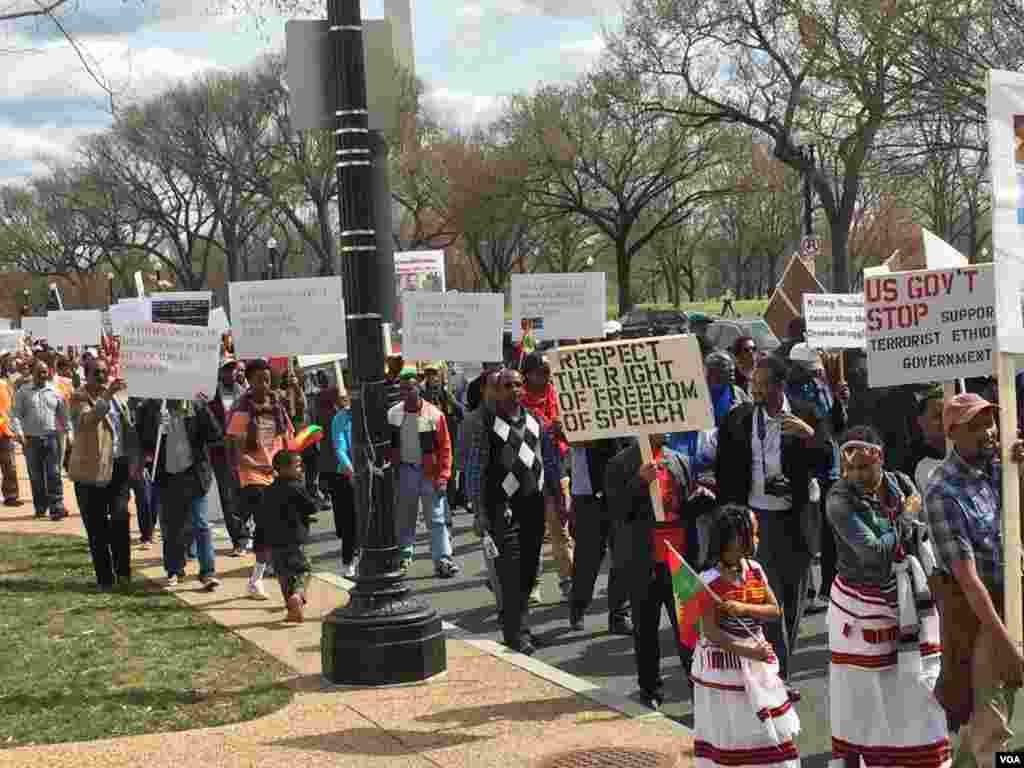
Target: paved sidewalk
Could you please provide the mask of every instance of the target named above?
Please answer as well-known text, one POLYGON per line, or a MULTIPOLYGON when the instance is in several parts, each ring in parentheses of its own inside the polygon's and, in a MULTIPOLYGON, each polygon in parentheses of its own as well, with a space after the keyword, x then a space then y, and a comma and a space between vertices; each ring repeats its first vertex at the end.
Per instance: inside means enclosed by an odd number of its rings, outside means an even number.
MULTIPOLYGON (((615 748, 636 754, 622 756, 622 766, 670 766, 670 755, 681 766, 693 763, 692 741, 686 730, 657 714, 648 714, 617 701, 604 707, 602 694, 566 675, 486 641, 447 638, 448 672, 432 682, 385 689, 331 688, 320 676, 321 617, 348 599, 337 581, 312 580, 306 621, 298 626, 283 624, 284 605, 274 579, 265 580, 271 600, 262 603, 245 597, 246 581, 253 559, 226 557, 221 550, 216 563, 224 585, 215 593, 200 592, 194 578, 175 589, 176 596, 275 656, 296 672, 288 682, 296 692, 292 703, 272 715, 254 721, 192 732, 159 734, 0 751, 0 768, 118 767, 175 768, 188 764, 214 768, 221 766, 307 766, 491 768, 535 768, 549 758, 568 751, 615 748)), ((85 536, 69 483, 66 496, 71 517, 63 521, 34 520, 31 503, 0 509, 0 531, 85 536)), ((163 576, 156 547, 149 551, 133 549, 133 573, 155 580, 163 576)), ((19 456, 23 498, 28 496, 28 480, 19 456)), ((615 765, 609 762, 578 763, 582 765, 615 765)))

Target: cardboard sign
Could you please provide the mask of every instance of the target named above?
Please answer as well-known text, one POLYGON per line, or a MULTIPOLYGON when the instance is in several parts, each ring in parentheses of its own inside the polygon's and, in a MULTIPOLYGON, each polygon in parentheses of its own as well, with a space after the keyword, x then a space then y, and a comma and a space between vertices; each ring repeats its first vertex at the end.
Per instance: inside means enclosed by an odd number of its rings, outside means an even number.
POLYGON ((950 381, 960 378, 992 375, 996 336, 994 272, 991 265, 979 265, 971 268, 906 272, 865 278, 866 333, 870 387, 950 381))
POLYGON ((607 319, 606 277, 604 272, 586 272, 575 274, 512 274, 511 281, 512 327, 516 340, 522 337, 522 320, 529 320, 536 331, 536 338, 556 341, 560 339, 604 339, 604 325, 607 319))
POLYGON ((216 390, 220 353, 220 334, 218 330, 198 326, 132 322, 126 325, 121 336, 120 371, 127 384, 130 396, 145 398, 193 399, 199 391, 211 396, 216 390))
POLYGON ((47 317, 23 317, 21 321, 22 330, 29 334, 35 339, 40 339, 47 338, 48 332, 48 322, 47 317))
POLYGON ((442 294, 411 292, 402 295, 403 319, 402 353, 407 361, 451 360, 455 362, 493 360, 501 360, 504 307, 504 295, 488 293, 456 294, 442 294))
POLYGON ((47 339, 50 346, 56 347, 79 346, 97 346, 101 343, 102 329, 101 314, 99 310, 71 310, 67 311, 50 311, 47 316, 47 339))
POLYGON ((347 352, 345 329, 346 320, 341 276, 241 282, 229 284, 230 303, 234 320, 232 330, 236 354, 244 358, 306 355, 347 352))
POLYGON ((193 291, 191 292, 168 292, 151 294, 150 298, 152 309, 152 322, 207 327, 209 322, 212 291, 193 291))
POLYGON ((695 336, 685 335, 613 342, 561 348, 549 356, 553 381, 558 395, 563 427, 570 442, 596 440, 617 437, 713 429, 715 424, 699 346, 695 336))
POLYGON ((1024 74, 990 70, 988 86, 989 155, 992 184, 992 234, 994 258, 999 346, 1002 351, 1024 354, 1024 140, 1024 74))
POLYGON ((806 325, 806 338, 808 346, 817 349, 865 348, 865 315, 863 294, 804 294, 803 299, 803 313, 806 325))
POLYGON ((921 227, 927 266, 928 270, 957 268, 969 266, 969 260, 956 249, 928 230, 921 227))
POLYGON ((774 291, 764 314, 764 319, 775 335, 781 339, 787 337, 789 322, 800 318, 804 294, 824 294, 825 289, 798 254, 794 254, 774 291))

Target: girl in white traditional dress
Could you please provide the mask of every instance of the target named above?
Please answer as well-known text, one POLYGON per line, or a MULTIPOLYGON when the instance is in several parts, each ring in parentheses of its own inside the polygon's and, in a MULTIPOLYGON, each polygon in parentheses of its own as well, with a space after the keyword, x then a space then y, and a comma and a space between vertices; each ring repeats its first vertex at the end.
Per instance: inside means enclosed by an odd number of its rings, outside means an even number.
POLYGON ((773 766, 798 768, 800 759, 794 740, 801 725, 780 675, 778 661, 761 628, 766 621, 780 621, 781 612, 760 565, 750 558, 756 550, 758 539, 757 519, 747 507, 730 504, 719 508, 712 523, 708 554, 709 567, 700 576, 716 598, 713 608, 702 620, 702 631, 694 656, 692 670, 695 722, 695 754, 698 768, 750 766, 773 766))
POLYGON ((925 583, 926 544, 921 543, 924 526, 918 519, 922 502, 912 481, 904 473, 884 471, 884 448, 876 431, 869 427, 855 427, 847 432, 840 450, 842 478, 830 491, 825 508, 837 540, 837 576, 832 587, 827 617, 831 657, 829 687, 832 757, 831 767, 946 768, 951 764, 951 751, 945 713, 932 694, 941 664, 939 620, 925 583), (923 557, 924 569, 912 553, 916 548, 923 557))

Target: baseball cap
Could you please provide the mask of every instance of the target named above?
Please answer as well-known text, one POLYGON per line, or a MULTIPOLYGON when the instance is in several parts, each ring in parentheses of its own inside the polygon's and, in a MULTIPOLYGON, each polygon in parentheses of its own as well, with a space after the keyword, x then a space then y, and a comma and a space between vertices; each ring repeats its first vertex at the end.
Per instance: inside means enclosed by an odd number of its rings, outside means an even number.
POLYGON ((990 409, 998 410, 998 406, 994 405, 977 394, 971 393, 963 393, 955 396, 946 402, 943 411, 943 423, 944 431, 948 434, 952 428, 970 421, 981 412, 990 409))
POLYGON ((717 350, 707 355, 704 361, 705 369, 711 368, 722 369, 730 369, 735 367, 735 361, 731 354, 721 350, 717 350))
POLYGON ((820 357, 817 351, 805 343, 798 343, 793 346, 790 352, 790 361, 797 362, 817 367, 821 365, 820 357))
POLYGON ((416 368, 411 366, 407 366, 402 369, 399 375, 399 380, 405 380, 416 379, 419 377, 419 373, 416 368))

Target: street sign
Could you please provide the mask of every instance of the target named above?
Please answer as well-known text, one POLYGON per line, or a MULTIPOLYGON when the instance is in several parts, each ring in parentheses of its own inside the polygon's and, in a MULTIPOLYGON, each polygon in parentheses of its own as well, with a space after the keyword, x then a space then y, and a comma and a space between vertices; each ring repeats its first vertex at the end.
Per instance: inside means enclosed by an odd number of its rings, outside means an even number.
MULTIPOLYGON (((333 130, 335 126, 335 109, 334 86, 329 75, 331 56, 329 25, 327 21, 289 20, 286 24, 286 76, 289 92, 292 126, 298 130, 333 130)), ((397 129, 398 95, 400 83, 397 73, 395 45, 391 21, 385 20, 363 20, 364 58, 367 82, 368 127, 392 136, 397 129)))

